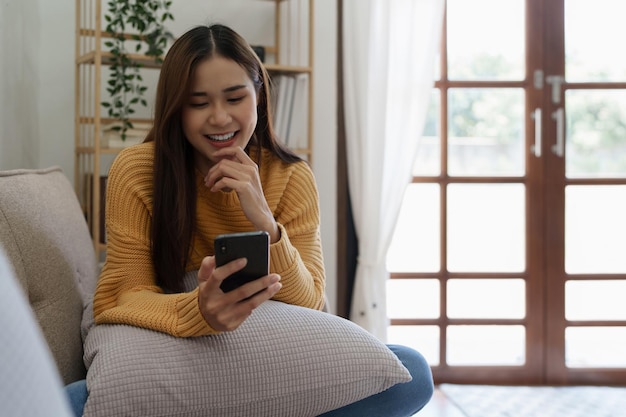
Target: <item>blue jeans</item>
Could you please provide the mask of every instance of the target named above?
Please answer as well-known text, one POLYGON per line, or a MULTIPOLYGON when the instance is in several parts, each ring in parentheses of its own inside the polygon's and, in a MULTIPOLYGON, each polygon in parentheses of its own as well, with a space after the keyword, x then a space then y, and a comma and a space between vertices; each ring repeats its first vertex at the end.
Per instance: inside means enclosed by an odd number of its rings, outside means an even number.
POLYGON ((409 417, 421 410, 430 400, 434 391, 434 387, 431 370, 427 362, 420 353, 410 348, 399 345, 387 345, 408 370, 413 378, 410 382, 397 384, 382 392, 335 410, 325 413, 319 417, 409 417))
MULTIPOLYGON (((434 388, 431 370, 428 364, 421 354, 410 348, 399 345, 387 345, 400 360, 408 370, 413 378, 410 382, 398 384, 382 392, 335 410, 326 413, 319 417, 409 417, 421 410, 428 402, 432 396, 434 388)), ((80 380, 66 386, 65 389, 70 401, 71 407, 76 417, 81 417, 88 394, 85 380, 80 380)))
POLYGON ((69 399, 70 407, 75 417, 82 417, 85 404, 87 400, 88 394, 86 384, 86 380, 80 380, 65 386, 65 393, 69 399))

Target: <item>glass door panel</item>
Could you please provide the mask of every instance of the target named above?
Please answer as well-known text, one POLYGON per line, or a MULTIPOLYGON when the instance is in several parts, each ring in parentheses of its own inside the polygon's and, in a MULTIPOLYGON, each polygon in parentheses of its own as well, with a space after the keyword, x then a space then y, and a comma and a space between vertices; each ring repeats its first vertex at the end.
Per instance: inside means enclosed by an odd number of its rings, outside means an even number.
POLYGON ((569 274, 626 274, 626 185, 583 185, 577 186, 571 185, 566 187, 565 226, 565 271, 569 274))
POLYGON ((525 270, 525 190, 523 184, 449 184, 448 189, 447 231, 448 259, 447 270, 454 272, 520 272, 525 270))
POLYGON ((453 366, 519 366, 525 364, 525 326, 517 325, 508 326, 504 325, 454 325, 447 328, 447 363, 453 366))
MULTIPOLYGON (((565 291, 565 316, 567 320, 572 321, 622 321, 626 320, 626 305, 625 301, 626 289, 626 281, 622 280, 575 280, 577 281, 567 281, 565 291)), ((626 348, 626 343, 621 345, 626 348)))
POLYGON ((524 93, 523 89, 493 88, 458 88, 449 90, 448 166, 450 176, 523 176, 525 171, 524 132, 524 93))
POLYGON ((388 316, 391 318, 438 318, 440 314, 440 288, 439 281, 435 279, 404 279, 400 280, 389 280, 386 287, 387 292, 388 316))
POLYGON ((521 279, 450 279, 447 283, 447 317, 454 319, 470 318, 477 319, 523 319, 526 315, 526 296, 525 281, 521 279))
POLYGON ((567 327, 565 334, 566 341, 565 350, 565 363, 568 368, 609 368, 613 369, 618 368, 626 368, 626 357, 624 354, 624 346, 626 346, 626 327, 613 326, 594 327, 567 327))
POLYGON ((524 63, 525 19, 521 18, 525 15, 525 0, 475 0, 471 1, 463 0, 447 0, 447 26, 453 28, 447 34, 448 75, 450 80, 521 80, 524 76, 524 63))
POLYGON ((565 74, 567 82, 605 82, 609 81, 622 82, 626 79, 626 54, 622 53, 626 36, 626 25, 624 25, 624 16, 626 16, 626 2, 618 0, 565 0, 564 4, 565 66, 565 74))
POLYGON ((604 177, 621 178, 626 178, 626 91, 619 89, 585 89, 583 90, 568 90, 565 95, 567 122, 566 162, 566 177, 571 178, 600 178, 604 177))

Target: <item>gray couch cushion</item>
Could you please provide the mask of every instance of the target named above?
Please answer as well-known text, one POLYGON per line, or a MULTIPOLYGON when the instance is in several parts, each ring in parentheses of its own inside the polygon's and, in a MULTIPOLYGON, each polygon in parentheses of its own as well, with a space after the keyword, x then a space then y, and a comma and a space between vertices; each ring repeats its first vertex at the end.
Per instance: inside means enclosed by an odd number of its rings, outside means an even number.
POLYGON ((85 370, 82 359, 81 321, 84 310, 88 308, 96 284, 96 265, 94 248, 74 190, 59 167, 40 170, 16 170, 0 172, 0 241, 27 296, 54 357, 65 384, 85 377, 85 370))

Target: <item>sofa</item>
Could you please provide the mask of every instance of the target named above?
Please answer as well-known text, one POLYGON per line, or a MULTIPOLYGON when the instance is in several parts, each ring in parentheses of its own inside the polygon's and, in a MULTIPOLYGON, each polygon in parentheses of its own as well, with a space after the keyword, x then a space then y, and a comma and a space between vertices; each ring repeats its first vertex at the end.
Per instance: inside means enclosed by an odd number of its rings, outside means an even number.
POLYGON ((66 384, 86 378, 89 393, 84 416, 273 416, 315 416, 382 391, 397 383, 411 380, 408 372, 384 344, 350 321, 327 313, 271 301, 264 303, 237 330, 218 335, 193 338, 176 338, 165 334, 124 325, 94 325, 92 300, 97 278, 97 265, 94 249, 82 210, 69 180, 58 166, 45 169, 28 169, 0 171, 0 248, 6 255, 11 273, 1 275, 2 280, 14 279, 22 290, 60 378, 66 384))

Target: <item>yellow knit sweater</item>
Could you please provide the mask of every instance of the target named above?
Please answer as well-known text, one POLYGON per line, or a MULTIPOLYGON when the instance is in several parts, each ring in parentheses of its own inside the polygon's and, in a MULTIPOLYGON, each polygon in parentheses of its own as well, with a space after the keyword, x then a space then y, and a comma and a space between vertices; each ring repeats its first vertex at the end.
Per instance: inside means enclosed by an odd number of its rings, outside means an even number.
MULTIPOLYGON (((127 324, 159 331, 181 337, 197 336, 216 333, 204 320, 198 307, 198 289, 188 293, 166 294, 156 283, 150 248, 150 233, 152 214, 153 143, 146 143, 125 149, 118 155, 109 172, 106 203, 107 250, 106 261, 99 279, 94 299, 94 313, 97 324, 110 323, 127 324)), ((319 213, 318 194, 313 174, 305 162, 286 164, 264 149, 260 169, 260 177, 266 199, 281 230, 280 240, 270 246, 270 270, 281 275, 282 289, 274 296, 275 300, 316 309, 323 307, 325 279, 319 227, 319 213)), ((218 234, 253 230, 253 226, 244 215, 236 192, 211 192, 204 186, 202 176, 198 173, 196 177, 197 196, 196 221, 197 232, 193 241, 192 254, 186 271, 198 270, 203 257, 214 253, 213 240, 218 234)))

